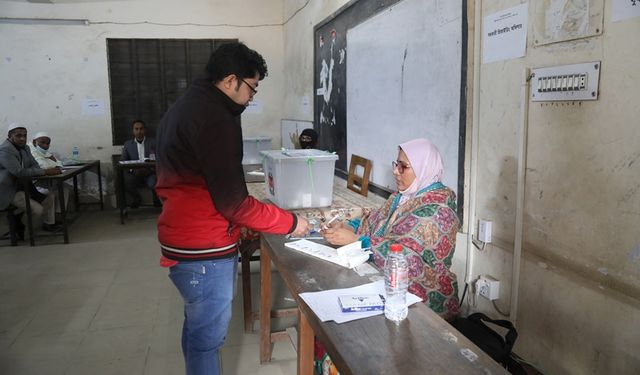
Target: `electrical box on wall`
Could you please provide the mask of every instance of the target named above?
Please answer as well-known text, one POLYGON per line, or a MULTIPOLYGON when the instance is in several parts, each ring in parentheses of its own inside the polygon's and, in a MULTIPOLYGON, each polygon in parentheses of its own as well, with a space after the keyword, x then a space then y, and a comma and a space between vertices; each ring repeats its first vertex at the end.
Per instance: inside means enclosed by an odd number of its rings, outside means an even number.
POLYGON ((482 242, 487 243, 491 243, 492 222, 488 220, 486 220, 480 219, 478 225, 478 232, 477 239, 482 242))
POLYGON ((597 100, 598 96, 598 87, 601 61, 595 61, 593 62, 549 67, 533 69, 531 81, 531 101, 572 101, 597 100))

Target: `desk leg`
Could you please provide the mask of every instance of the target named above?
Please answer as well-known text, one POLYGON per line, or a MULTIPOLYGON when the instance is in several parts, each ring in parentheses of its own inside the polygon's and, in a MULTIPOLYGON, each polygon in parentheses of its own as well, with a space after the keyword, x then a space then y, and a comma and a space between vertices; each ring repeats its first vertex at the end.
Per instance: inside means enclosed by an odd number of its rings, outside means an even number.
POLYGON ((121 224, 124 224, 124 211, 126 207, 126 194, 124 191, 124 177, 123 168, 119 166, 117 166, 118 172, 118 184, 119 188, 117 193, 120 197, 119 207, 120 213, 120 220, 121 224))
POLYGON ((313 375, 314 349, 314 333, 304 313, 299 310, 298 344, 297 363, 297 375, 313 375))
POLYGON ((27 219, 27 228, 29 235, 30 246, 35 246, 34 234, 33 225, 32 214, 30 202, 30 193, 29 195, 30 188, 29 181, 25 181, 23 188, 24 195, 25 199, 25 215, 27 219))
POLYGON ((79 212, 79 201, 78 192, 77 179, 77 175, 74 175, 73 178, 74 196, 75 209, 76 213, 79 212))
POLYGON ((270 362, 272 350, 271 335, 271 258, 269 254, 265 249, 266 245, 264 240, 261 239, 260 266, 261 286, 260 326, 260 363, 270 362))
MULTIPOLYGON (((68 230, 67 216, 67 212, 64 197, 64 184, 62 180, 58 180, 58 197, 61 211, 62 229, 63 229, 64 243, 67 244, 69 243, 68 230)), ((76 211, 77 209, 77 194, 76 197, 76 211)), ((74 188, 76 180, 74 175, 74 188)), ((50 208, 55 210, 55 205, 50 208)))
POLYGON ((251 252, 247 249, 247 244, 243 243, 240 248, 245 251, 241 251, 241 268, 243 295, 244 328, 246 333, 251 333, 253 330, 253 316, 252 303, 251 286, 250 263, 251 252))
POLYGON ((104 211, 103 193, 101 175, 101 165, 99 161, 98 161, 96 165, 97 167, 97 176, 99 189, 100 209, 104 211))

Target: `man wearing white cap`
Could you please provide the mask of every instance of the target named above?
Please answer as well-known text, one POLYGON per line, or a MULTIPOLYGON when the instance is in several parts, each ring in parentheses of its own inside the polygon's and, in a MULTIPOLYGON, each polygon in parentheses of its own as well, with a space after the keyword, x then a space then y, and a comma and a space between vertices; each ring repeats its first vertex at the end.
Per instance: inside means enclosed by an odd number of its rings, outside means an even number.
POLYGON ((51 141, 51 137, 45 132, 39 132, 35 134, 32 142, 34 147, 31 147, 31 153, 35 160, 36 160, 40 167, 44 169, 58 167, 62 167, 63 163, 55 158, 55 157, 49 150, 50 145, 51 141))
MULTIPOLYGON (((63 163, 54 156, 49 150, 51 142, 51 137, 45 132, 39 132, 35 134, 32 142, 31 153, 38 164, 42 169, 62 167, 63 163)), ((53 196, 54 206, 43 213, 43 226, 50 230, 60 229, 55 224, 55 216, 56 212, 61 212, 59 200, 54 198, 57 191, 57 185, 49 181, 39 181, 36 185, 38 191, 43 194, 53 196)), ((69 188, 64 185, 64 201, 68 203, 69 188)))
MULTIPOLYGON (((19 182, 19 179, 47 175, 54 175, 62 173, 59 167, 44 169, 40 168, 31 154, 27 145, 27 129, 21 124, 13 123, 9 125, 7 138, 0 146, 0 209, 5 209, 11 205, 16 206, 18 214, 26 209, 26 198, 29 197, 30 201, 30 205, 33 217, 36 221, 41 217, 43 210, 43 206, 50 207, 53 201, 50 196, 38 202, 39 198, 34 197, 35 193, 29 192, 27 196, 22 190, 23 184, 19 182)), ((18 233, 19 237, 24 238, 24 227, 19 224, 18 233)))

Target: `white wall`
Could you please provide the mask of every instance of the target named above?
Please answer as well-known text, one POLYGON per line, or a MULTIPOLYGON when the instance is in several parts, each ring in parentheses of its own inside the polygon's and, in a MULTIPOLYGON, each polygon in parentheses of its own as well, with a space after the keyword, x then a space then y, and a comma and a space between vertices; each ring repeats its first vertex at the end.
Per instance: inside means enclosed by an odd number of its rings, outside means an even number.
POLYGON ((110 156, 121 151, 112 145, 112 137, 106 43, 106 38, 212 38, 237 38, 262 54, 267 61, 269 75, 260 85, 260 91, 256 98, 263 104, 263 114, 243 114, 243 129, 246 136, 267 135, 279 143, 283 103, 283 0, 192 0, 185 2, 170 0, 129 0, 124 1, 61 2, 53 4, 37 4, 22 2, 0 2, 0 13, 3 17, 20 18, 56 18, 89 20, 89 25, 44 25, 27 22, 0 23, 0 83, 0 127, 5 128, 11 122, 23 122, 32 134, 40 130, 49 132, 53 137, 52 149, 68 154, 74 145, 79 146, 81 158, 99 159, 106 163, 103 173, 110 179, 110 156), (80 111, 85 98, 103 99, 105 103, 105 115, 87 116, 80 111), (190 23, 206 25, 232 24, 238 26, 166 26, 149 24, 123 25, 117 23, 146 22, 159 23, 190 23))
MULTIPOLYGON (((638 226, 640 219, 640 137, 638 97, 640 48, 640 18, 611 23, 611 0, 605 3, 603 35, 597 37, 534 48, 529 44, 525 58, 482 65, 480 69, 479 142, 476 146, 479 152, 477 190, 465 193, 476 195, 477 217, 493 220, 494 241, 482 253, 475 251, 474 274, 487 273, 501 280, 501 293, 497 305, 503 310, 509 310, 512 258, 515 226, 517 167, 517 126, 520 114, 520 83, 523 68, 602 60, 599 101, 572 106, 532 104, 530 109, 524 217, 524 245, 517 321, 519 333, 515 351, 552 374, 637 374, 640 370, 640 246, 638 226)), ((314 116, 304 110, 303 97, 313 95, 313 27, 347 1, 313 1, 286 25, 284 30, 285 82, 284 117, 311 120, 314 116)), ((518 0, 483 1, 482 16, 520 4, 518 0)), ((459 241, 453 267, 463 281, 465 244, 459 241)), ((472 309, 500 317, 491 304, 480 299, 472 309)), ((305 0, 286 0, 285 19, 304 4, 305 0)))
MULTIPOLYGON (((640 30, 640 18, 612 23, 612 1, 605 2, 603 34, 595 37, 535 47, 530 27, 526 57, 518 59, 485 64, 480 68, 479 151, 477 191, 477 217, 492 220, 494 241, 484 252, 476 252, 475 271, 495 276, 502 281, 500 297, 497 303, 502 310, 509 310, 516 211, 516 194, 521 80, 523 69, 601 60, 600 93, 597 101, 557 104, 530 102, 529 115, 524 208, 523 259, 520 281, 517 321, 520 334, 515 351, 554 374, 636 374, 640 372, 640 254, 640 159, 640 131, 638 125, 640 108, 637 104, 637 86, 640 82, 638 70, 640 40, 634 37, 640 30)), ((483 1, 482 16, 521 4, 519 0, 483 1)), ((530 0, 529 25, 542 16, 530 0)), ((498 316, 494 308, 483 300, 475 308, 498 316)))

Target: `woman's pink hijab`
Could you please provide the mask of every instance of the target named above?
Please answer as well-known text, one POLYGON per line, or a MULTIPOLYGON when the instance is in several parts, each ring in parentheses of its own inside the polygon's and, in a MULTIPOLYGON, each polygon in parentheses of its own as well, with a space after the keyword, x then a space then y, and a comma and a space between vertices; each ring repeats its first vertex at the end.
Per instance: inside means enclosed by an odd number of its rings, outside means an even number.
POLYGON ((405 190, 400 192, 402 195, 400 203, 412 198, 421 190, 436 182, 441 181, 443 170, 443 165, 440 153, 436 146, 432 144, 429 140, 422 138, 418 138, 398 145, 405 153, 416 176, 412 184, 405 190))

